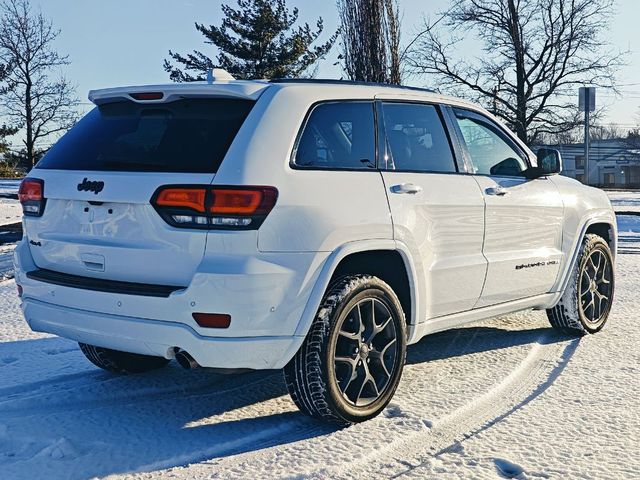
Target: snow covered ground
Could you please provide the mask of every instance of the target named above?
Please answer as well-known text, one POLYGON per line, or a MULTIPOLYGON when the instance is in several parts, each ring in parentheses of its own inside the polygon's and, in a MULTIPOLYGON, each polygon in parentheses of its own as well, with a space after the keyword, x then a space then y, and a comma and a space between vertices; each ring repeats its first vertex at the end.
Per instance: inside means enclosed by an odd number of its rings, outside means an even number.
POLYGON ((640 254, 640 216, 620 216, 621 247, 618 259, 616 298, 609 324, 600 334, 583 338, 567 337, 550 330, 543 312, 520 312, 429 337, 409 348, 408 363, 399 389, 392 403, 380 418, 345 429, 336 429, 300 415, 287 395, 280 372, 273 371, 224 376, 203 370, 185 371, 173 364, 163 371, 135 376, 115 376, 99 370, 86 361, 73 342, 29 331, 21 316, 12 279, 0 283, 0 479, 87 479, 97 477, 146 479, 275 478, 586 478, 619 479, 640 478, 640 334, 639 324, 640 254))
POLYGON ((0 198, 0 226, 5 225, 17 223, 21 221, 22 215, 22 211, 21 206, 17 200, 2 198, 0 198))
POLYGON ((21 206, 17 200, 17 196, 20 180, 0 179, 0 226, 10 224, 21 222, 21 206))
POLYGON ((640 191, 606 191, 614 208, 617 213, 636 213, 640 214, 640 191))

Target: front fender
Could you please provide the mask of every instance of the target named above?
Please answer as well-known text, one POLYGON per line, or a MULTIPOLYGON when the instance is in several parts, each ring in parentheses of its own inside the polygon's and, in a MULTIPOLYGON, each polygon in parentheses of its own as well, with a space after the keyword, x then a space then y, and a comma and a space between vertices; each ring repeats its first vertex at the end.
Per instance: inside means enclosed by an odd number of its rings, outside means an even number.
POLYGON ((563 241, 563 247, 567 248, 564 261, 555 284, 552 290, 556 295, 553 302, 554 306, 559 300, 566 288, 570 278, 570 274, 578 260, 578 255, 581 243, 590 226, 597 224, 608 224, 612 231, 611 242, 610 246, 615 260, 617 249, 617 224, 614 211, 610 209, 603 208, 590 211, 589 214, 582 218, 577 228, 572 229, 567 232, 568 228, 565 229, 563 241))

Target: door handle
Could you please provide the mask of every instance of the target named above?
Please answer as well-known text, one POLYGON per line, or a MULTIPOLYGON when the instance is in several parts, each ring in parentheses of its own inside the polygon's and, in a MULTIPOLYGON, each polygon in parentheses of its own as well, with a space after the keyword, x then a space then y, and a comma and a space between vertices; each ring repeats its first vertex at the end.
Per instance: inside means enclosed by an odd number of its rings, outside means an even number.
POLYGON ((490 187, 485 190, 486 195, 500 196, 504 196, 508 194, 509 192, 506 188, 499 186, 495 187, 490 187))
POLYGON ((422 191, 422 187, 411 183, 404 183, 402 184, 395 185, 390 188, 392 193, 401 194, 416 194, 422 191))

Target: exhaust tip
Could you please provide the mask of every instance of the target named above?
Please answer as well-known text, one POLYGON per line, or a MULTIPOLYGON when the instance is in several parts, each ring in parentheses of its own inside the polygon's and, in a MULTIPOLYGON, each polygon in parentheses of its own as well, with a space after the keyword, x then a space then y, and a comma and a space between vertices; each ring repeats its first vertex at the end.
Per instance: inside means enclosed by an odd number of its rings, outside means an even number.
POLYGON ((193 357, 187 352, 183 350, 176 353, 175 358, 179 365, 185 369, 194 369, 199 367, 199 365, 193 357))

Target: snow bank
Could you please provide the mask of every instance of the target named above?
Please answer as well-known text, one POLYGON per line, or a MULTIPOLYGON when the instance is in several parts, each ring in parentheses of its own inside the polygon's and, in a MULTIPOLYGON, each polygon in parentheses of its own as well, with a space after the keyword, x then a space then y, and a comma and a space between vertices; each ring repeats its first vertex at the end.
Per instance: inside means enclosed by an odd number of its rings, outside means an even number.
POLYGON ((22 216, 22 210, 21 206, 17 200, 13 200, 4 198, 0 198, 0 225, 4 225, 17 223, 21 222, 22 216))

